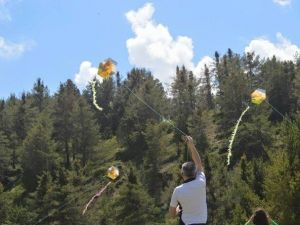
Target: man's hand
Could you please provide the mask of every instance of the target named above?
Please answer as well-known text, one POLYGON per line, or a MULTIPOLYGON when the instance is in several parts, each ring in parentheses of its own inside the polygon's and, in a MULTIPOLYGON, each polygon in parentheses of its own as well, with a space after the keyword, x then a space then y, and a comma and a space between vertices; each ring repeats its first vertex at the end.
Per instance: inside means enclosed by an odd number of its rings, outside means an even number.
POLYGON ((186 136, 186 142, 188 146, 194 146, 194 142, 192 137, 190 136, 186 136))
POLYGON ((176 207, 176 215, 180 214, 182 210, 181 209, 179 205, 176 207))
POLYGON ((187 145, 192 158, 197 168, 197 171, 203 171, 203 167, 200 156, 194 144, 193 139, 191 136, 183 136, 182 138, 185 142, 187 145))

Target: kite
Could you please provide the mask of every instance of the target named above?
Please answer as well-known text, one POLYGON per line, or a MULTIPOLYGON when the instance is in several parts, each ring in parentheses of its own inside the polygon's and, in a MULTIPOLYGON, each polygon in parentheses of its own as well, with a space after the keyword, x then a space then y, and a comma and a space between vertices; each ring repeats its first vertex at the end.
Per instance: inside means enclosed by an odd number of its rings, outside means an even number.
POLYGON ((117 179, 119 175, 119 171, 117 167, 112 166, 108 169, 107 173, 107 177, 111 179, 111 181, 110 181, 94 195, 85 206, 84 211, 83 209, 82 215, 84 215, 89 207, 95 200, 101 196, 104 191, 108 188, 108 186, 112 184, 112 180, 113 181, 117 179))
POLYGON ((97 74, 103 78, 105 79, 109 77, 115 73, 116 73, 116 65, 117 65, 116 61, 115 61, 110 58, 107 59, 100 63, 98 68, 98 72, 97 74))
POLYGON ((266 98, 266 91, 262 89, 256 89, 255 91, 251 93, 251 102, 254 104, 258 105, 262 103, 266 98))
MULTIPOLYGON (((235 126, 230 139, 229 142, 227 160, 227 165, 230 165, 230 159, 232 155, 232 148, 234 140, 238 130, 239 125, 242 120, 242 119, 245 114, 250 108, 249 104, 244 111, 241 114, 235 126)), ((265 99, 266 101, 266 91, 263 89, 259 89, 261 88, 257 89, 253 92, 251 94, 251 103, 257 105, 261 104, 265 99)))
MULTIPOLYGON (((106 79, 115 73, 116 73, 116 67, 117 63, 113 60, 109 58, 99 64, 98 70, 97 74, 104 79, 106 79)), ((96 80, 92 81, 92 85, 93 101, 94 106, 100 111, 104 110, 97 104, 96 97, 96 80)))
POLYGON ((107 177, 108 177, 113 180, 114 180, 119 176, 119 172, 118 168, 117 168, 113 166, 109 168, 107 173, 107 177))

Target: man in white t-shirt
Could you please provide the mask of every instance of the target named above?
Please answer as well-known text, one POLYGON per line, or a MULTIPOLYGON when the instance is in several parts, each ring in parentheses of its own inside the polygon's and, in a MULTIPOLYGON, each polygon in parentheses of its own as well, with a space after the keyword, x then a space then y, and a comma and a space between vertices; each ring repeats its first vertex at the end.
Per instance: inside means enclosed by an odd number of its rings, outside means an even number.
POLYGON ((206 191, 206 180, 200 156, 193 142, 192 137, 186 135, 185 140, 192 158, 193 162, 187 162, 182 165, 181 172, 184 182, 180 185, 175 188, 171 199, 169 211, 171 216, 174 217, 177 215, 180 215, 180 225, 205 225, 207 221, 207 214, 206 191))

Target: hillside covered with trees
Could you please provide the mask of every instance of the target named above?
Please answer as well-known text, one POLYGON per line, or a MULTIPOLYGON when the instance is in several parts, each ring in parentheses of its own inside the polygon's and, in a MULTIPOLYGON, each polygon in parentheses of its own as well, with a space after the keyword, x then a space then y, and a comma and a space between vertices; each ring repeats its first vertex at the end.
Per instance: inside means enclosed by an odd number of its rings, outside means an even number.
POLYGON ((177 224, 177 220, 168 217, 168 208, 173 189, 181 182, 180 167, 184 161, 191 160, 179 133, 174 126, 193 137, 197 148, 204 162, 207 181, 207 196, 209 225, 235 225, 244 224, 256 206, 264 207, 279 224, 292 225, 300 225, 300 60, 290 61, 280 61, 275 58, 263 60, 251 53, 240 55, 229 49, 225 55, 219 55, 216 51, 213 67, 206 67, 201 79, 183 67, 174 68, 174 79, 168 90, 145 69, 134 68, 126 75, 118 74, 97 84, 97 101, 104 111, 99 111, 93 106, 91 85, 81 92, 71 80, 61 83, 54 94, 50 95, 47 86, 41 79, 37 79, 31 90, 19 96, 13 94, 8 98, 0 101, 0 225, 32 225, 36 224, 55 225, 117 225, 168 225, 177 224), (286 116, 286 120, 267 103, 251 107, 243 119, 233 145, 231 165, 227 167, 227 149, 230 137, 237 119, 250 101, 250 93, 257 88, 266 88, 269 103, 286 116), (88 200, 102 187, 107 183, 106 171, 112 164, 120 168, 120 177, 83 216, 82 211, 88 200), (144 103, 156 110, 161 116, 154 113, 144 103))

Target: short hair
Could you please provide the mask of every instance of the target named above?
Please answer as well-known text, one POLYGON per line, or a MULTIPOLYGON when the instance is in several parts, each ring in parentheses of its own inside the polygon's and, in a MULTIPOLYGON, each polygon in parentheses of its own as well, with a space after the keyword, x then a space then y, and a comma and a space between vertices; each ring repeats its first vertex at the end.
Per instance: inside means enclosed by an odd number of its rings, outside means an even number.
POLYGON ((253 219, 253 224, 256 225, 267 225, 269 224, 268 221, 267 213, 261 208, 259 208, 255 211, 253 219))
POLYGON ((195 177, 196 173, 196 167, 194 163, 192 162, 185 162, 184 164, 183 162, 181 169, 181 173, 185 176, 189 178, 195 177))

